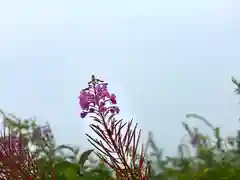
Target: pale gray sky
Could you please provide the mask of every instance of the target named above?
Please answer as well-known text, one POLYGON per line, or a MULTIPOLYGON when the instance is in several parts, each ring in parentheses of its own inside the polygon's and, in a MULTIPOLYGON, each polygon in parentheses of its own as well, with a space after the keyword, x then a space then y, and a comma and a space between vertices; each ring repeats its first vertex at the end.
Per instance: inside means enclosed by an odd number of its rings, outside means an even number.
MULTIPOLYGON (((0 60, 2 87, 0 91, 0 108, 19 116, 23 117, 37 116, 38 122, 50 121, 59 143, 68 143, 88 147, 84 132, 89 131, 87 127, 88 122, 79 118, 78 96, 80 89, 84 88, 92 73, 109 82, 111 90, 116 92, 120 104, 122 108, 122 116, 126 119, 134 118, 146 132, 149 130, 153 131, 159 146, 164 147, 167 154, 175 153, 177 144, 184 133, 181 123, 185 118, 186 113, 193 112, 204 116, 216 125, 221 125, 224 134, 234 134, 239 125, 237 118, 240 113, 240 105, 236 104, 237 97, 233 92, 234 87, 230 79, 232 75, 240 78, 240 53, 239 49, 240 35, 240 17, 238 0, 202 0, 198 1, 186 0, 136 0, 108 1, 104 0, 92 1, 62 1, 58 0, 22 1, 5 1, 0 4, 0 60)), ((196 125, 207 131, 201 122, 188 121, 192 126, 196 125)))

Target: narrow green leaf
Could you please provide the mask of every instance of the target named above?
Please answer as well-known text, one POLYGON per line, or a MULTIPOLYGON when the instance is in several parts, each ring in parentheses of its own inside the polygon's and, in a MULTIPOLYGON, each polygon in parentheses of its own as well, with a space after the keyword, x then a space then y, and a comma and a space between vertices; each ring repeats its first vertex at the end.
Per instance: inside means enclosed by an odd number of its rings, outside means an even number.
POLYGON ((218 140, 220 137, 220 128, 218 126, 215 130, 215 136, 218 140))
POLYGON ((89 150, 88 150, 82 153, 82 154, 78 162, 78 165, 79 163, 82 167, 86 161, 87 161, 89 156, 94 150, 95 149, 91 149, 89 150))

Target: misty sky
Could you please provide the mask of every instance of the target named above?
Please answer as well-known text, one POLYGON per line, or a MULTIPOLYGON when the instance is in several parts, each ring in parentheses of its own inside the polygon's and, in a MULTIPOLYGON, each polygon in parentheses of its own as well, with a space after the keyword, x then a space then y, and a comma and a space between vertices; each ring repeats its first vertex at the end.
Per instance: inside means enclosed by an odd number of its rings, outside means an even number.
MULTIPOLYGON (((50 122, 57 139, 58 143, 68 143, 78 145, 85 148, 90 146, 87 142, 84 134, 88 131, 88 121, 80 119, 79 114, 80 110, 77 98, 81 89, 85 87, 93 72, 100 78, 109 82, 110 89, 117 94, 118 100, 121 107, 121 116, 127 120, 133 118, 146 133, 152 130, 160 147, 165 149, 166 154, 176 153, 176 147, 185 132, 181 125, 186 113, 197 113, 209 119, 214 125, 222 127, 222 131, 225 135, 229 134, 234 135, 239 125, 237 118, 240 113, 240 106, 236 101, 239 97, 234 94, 234 87, 231 81, 231 75, 240 78, 240 53, 239 49, 240 35, 240 17, 238 0, 203 0, 199 1, 185 0, 136 0, 108 1, 104 0, 70 1, 46 1, 5 1, 0 4, 0 75, 1 79, 0 100, 0 108, 23 118, 36 116, 39 123, 50 122)), ((197 126, 204 132, 211 133, 202 123, 187 119, 191 126, 197 126)))

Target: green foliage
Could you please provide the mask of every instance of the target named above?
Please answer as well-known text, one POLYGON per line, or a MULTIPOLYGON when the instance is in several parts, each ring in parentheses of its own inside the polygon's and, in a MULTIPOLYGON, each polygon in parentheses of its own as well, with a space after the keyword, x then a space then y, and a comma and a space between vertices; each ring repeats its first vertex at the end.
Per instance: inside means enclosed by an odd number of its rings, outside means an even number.
MULTIPOLYGON (((203 121, 213 132, 213 137, 212 139, 207 136, 202 135, 196 128, 191 129, 188 124, 184 123, 183 122, 183 126, 188 133, 190 138, 201 137, 197 139, 196 144, 184 144, 184 146, 190 146, 194 150, 196 150, 196 156, 186 156, 190 154, 183 149, 185 148, 179 148, 179 157, 168 157, 164 160, 159 158, 156 158, 159 163, 154 163, 162 170, 158 173, 152 171, 151 176, 152 180, 158 179, 165 180, 163 179, 175 178, 179 180, 198 180, 221 179, 236 180, 240 178, 240 155, 237 150, 232 149, 234 148, 229 149, 227 145, 231 145, 226 142, 221 136, 219 127, 216 128, 212 125, 204 118, 198 115, 191 114, 191 116, 188 115, 187 118, 194 117, 195 119, 203 121)), ((155 145, 152 136, 149 142, 153 144, 152 147, 156 151, 155 145)), ((183 143, 178 146, 182 147, 183 143)))
POLYGON ((47 179, 52 180, 52 173, 56 172, 55 179, 64 180, 69 180, 67 179, 76 180, 87 180, 93 179, 100 180, 108 178, 110 180, 112 175, 111 171, 105 164, 101 162, 93 168, 85 165, 88 160, 93 163, 95 162, 88 157, 93 153, 93 149, 91 149, 81 153, 79 148, 67 145, 62 145, 56 146, 55 140, 50 125, 47 123, 42 126, 38 125, 34 119, 28 119, 22 120, 11 114, 6 114, 2 111, 4 122, 4 126, 12 132, 17 135, 21 135, 23 137, 26 148, 32 149, 31 152, 37 159, 37 165, 40 170, 44 173, 47 179), (65 151, 71 152, 69 153, 66 156, 65 151))

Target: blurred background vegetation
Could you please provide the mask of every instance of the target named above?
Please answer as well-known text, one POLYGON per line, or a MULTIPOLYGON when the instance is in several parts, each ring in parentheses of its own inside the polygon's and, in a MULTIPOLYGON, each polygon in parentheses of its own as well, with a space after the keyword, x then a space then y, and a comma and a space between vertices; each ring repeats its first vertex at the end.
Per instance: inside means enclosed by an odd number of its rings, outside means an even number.
MULTIPOLYGON (((221 137, 221 127, 216 127, 203 117, 196 114, 186 114, 186 118, 192 118, 198 121, 202 121, 211 129, 212 133, 211 137, 202 133, 201 130, 196 127, 191 127, 186 123, 182 121, 182 125, 187 133, 187 142, 180 141, 182 142, 178 145, 178 155, 175 157, 164 156, 163 147, 159 147, 155 142, 153 132, 148 132, 148 140, 145 146, 146 162, 149 165, 150 179, 155 180, 167 180, 171 179, 175 180, 191 180, 220 179, 239 180, 240 176, 240 130, 236 130, 236 137, 221 137)), ((48 174, 48 178, 51 179, 51 172, 56 169, 57 176, 56 178, 61 180, 86 180, 90 179, 99 180, 107 179, 111 180, 115 180, 115 173, 110 170, 103 162, 94 156, 94 148, 83 152, 77 147, 70 145, 57 145, 49 123, 41 125, 38 124, 36 119, 21 119, 11 114, 7 114, 2 111, 4 127, 13 134, 17 136, 21 133, 23 138, 24 147, 28 149, 37 159, 37 164, 40 169, 48 174)), ((232 82, 236 85, 235 94, 240 94, 240 84, 236 79, 232 78, 232 82)))

